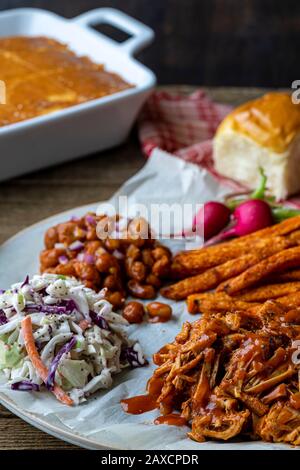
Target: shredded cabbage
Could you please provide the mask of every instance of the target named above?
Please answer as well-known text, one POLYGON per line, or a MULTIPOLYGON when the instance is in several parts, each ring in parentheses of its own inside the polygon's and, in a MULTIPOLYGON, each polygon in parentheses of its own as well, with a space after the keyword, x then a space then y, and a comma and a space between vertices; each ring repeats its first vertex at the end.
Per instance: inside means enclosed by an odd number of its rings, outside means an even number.
POLYGON ((146 364, 140 345, 129 340, 126 333, 127 321, 120 315, 112 311, 112 305, 104 299, 104 292, 97 293, 87 288, 74 278, 52 274, 34 275, 30 280, 27 276, 24 282, 12 285, 10 289, 0 293, 0 367, 4 373, 9 386, 15 390, 30 391, 37 391, 43 383, 27 354, 21 330, 21 322, 24 316, 30 315, 33 328, 33 334, 36 347, 44 364, 48 369, 47 387, 52 388, 55 382, 69 395, 76 404, 82 402, 93 392, 110 387, 113 381, 113 376, 126 367, 142 366, 146 364))

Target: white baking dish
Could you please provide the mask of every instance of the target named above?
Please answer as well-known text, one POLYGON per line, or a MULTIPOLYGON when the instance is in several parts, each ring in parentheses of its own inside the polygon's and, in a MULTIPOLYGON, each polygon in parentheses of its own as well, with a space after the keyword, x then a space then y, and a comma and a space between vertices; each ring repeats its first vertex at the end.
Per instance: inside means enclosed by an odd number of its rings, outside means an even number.
POLYGON ((97 151, 106 149, 122 143, 128 134, 142 105, 150 93, 156 81, 153 73, 133 58, 133 54, 151 42, 155 34, 151 29, 121 12, 110 8, 102 8, 90 11, 70 20, 40 9, 23 8, 6 11, 0 14, 0 37, 16 35, 45 36, 51 37, 69 45, 71 49, 80 55, 87 55, 96 62, 105 64, 108 71, 116 72, 127 81, 135 85, 132 89, 122 91, 112 95, 94 100, 46 115, 6 126, 0 128, 0 153, 1 157, 0 180, 2 180, 44 167, 55 164, 97 151), (129 33, 132 37, 120 44, 89 27, 101 23, 110 24, 129 33))

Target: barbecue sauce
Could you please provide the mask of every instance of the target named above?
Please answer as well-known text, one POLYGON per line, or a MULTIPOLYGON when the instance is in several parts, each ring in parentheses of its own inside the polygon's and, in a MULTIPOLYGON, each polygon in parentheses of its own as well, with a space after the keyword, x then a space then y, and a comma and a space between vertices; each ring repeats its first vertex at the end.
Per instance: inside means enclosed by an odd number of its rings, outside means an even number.
POLYGON ((160 424, 164 424, 178 426, 182 426, 187 425, 187 420, 183 417, 178 414, 174 414, 173 413, 162 416, 160 416, 154 420, 154 424, 158 425, 160 424))
POLYGON ((299 392, 292 394, 290 397, 290 401, 293 408, 298 409, 296 410, 300 409, 300 392, 299 392))
POLYGON ((135 415, 144 413, 153 410, 157 408, 156 397, 153 396, 149 394, 145 394, 147 395, 142 395, 136 396, 126 399, 121 400, 121 405, 124 411, 130 414, 135 414, 135 415))
POLYGON ((130 414, 141 414, 155 409, 158 407, 157 400, 160 394, 162 387, 163 383, 164 382, 160 379, 155 378, 150 380, 148 384, 148 394, 136 396, 126 399, 121 400, 121 405, 124 411, 130 414))

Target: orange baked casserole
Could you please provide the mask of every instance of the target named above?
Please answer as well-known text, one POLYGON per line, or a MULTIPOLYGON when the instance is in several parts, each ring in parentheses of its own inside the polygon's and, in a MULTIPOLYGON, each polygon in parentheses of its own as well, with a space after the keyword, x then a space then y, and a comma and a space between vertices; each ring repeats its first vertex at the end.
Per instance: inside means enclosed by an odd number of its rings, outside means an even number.
POLYGON ((19 36, 0 39, 0 80, 4 81, 6 86, 6 104, 0 106, 0 127, 9 124, 52 112, 84 102, 115 93, 132 86, 116 74, 105 71, 103 65, 94 63, 87 57, 79 57, 65 45, 55 40, 45 37, 23 37, 19 36))

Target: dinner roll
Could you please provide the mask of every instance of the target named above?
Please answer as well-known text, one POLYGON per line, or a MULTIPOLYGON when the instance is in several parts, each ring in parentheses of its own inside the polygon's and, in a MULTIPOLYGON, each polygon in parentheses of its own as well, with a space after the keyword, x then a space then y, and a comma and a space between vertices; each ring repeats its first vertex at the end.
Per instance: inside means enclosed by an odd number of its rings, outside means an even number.
POLYGON ((213 145, 213 153, 216 170, 221 174, 240 182, 253 189, 258 185, 260 177, 259 168, 263 168, 268 179, 268 188, 278 201, 300 191, 300 105, 293 104, 290 94, 271 92, 255 100, 250 101, 232 111, 223 121, 218 128, 213 145))

